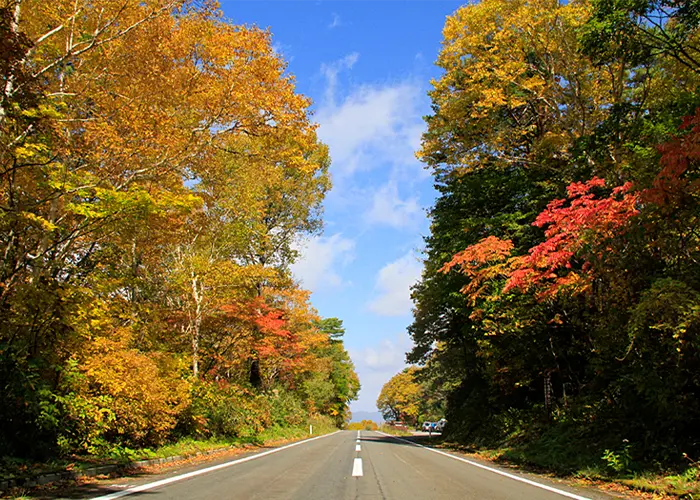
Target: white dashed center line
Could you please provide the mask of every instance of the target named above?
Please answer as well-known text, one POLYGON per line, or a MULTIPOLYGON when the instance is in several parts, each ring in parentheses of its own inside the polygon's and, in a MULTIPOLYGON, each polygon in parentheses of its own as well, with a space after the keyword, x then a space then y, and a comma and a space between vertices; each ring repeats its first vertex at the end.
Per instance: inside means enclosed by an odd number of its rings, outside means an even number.
POLYGON ((361 450, 361 446, 360 444, 356 444, 355 450, 356 452, 360 452, 361 450))
POLYGON ((362 458, 355 458, 354 461, 353 465, 352 476, 357 477, 363 476, 362 458))

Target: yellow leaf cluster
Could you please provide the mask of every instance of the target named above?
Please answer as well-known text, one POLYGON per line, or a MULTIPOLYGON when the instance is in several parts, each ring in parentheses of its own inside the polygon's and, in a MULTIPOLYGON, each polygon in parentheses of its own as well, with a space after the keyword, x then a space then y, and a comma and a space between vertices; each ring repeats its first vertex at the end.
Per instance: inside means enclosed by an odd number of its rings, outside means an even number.
POLYGON ((444 30, 444 41, 437 63, 446 73, 434 82, 430 95, 438 109, 437 116, 431 119, 431 127, 437 133, 427 132, 418 156, 430 162, 433 157, 458 169, 470 170, 490 165, 503 167, 515 162, 538 162, 545 158, 569 158, 568 148, 575 138, 587 133, 601 120, 617 84, 609 68, 595 68, 577 49, 577 30, 590 15, 590 6, 586 0, 579 0, 562 4, 554 0, 485 0, 476 4, 465 6, 448 18, 444 30), (445 126, 459 128, 458 134, 446 134, 445 126))

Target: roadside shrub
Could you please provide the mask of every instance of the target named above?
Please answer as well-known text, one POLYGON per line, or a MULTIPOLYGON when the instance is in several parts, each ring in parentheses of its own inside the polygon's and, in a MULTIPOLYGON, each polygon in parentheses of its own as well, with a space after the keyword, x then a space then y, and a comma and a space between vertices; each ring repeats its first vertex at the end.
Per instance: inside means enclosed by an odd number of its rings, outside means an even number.
POLYGON ((94 341, 88 353, 79 363, 73 358, 63 371, 64 381, 64 391, 55 397, 56 409, 53 413, 45 411, 43 415, 44 420, 58 417, 58 444, 63 453, 79 452, 94 454, 103 454, 115 447, 134 448, 162 445, 170 436, 176 425, 178 416, 189 402, 189 384, 180 376, 178 362, 170 357, 151 354, 147 356, 134 349, 125 348, 121 343, 102 338, 94 341))
POLYGON ((0 378, 3 382, 0 386, 0 420, 5 430, 0 435, 0 456, 7 456, 45 459, 56 454, 56 431, 60 423, 60 415, 57 407, 53 388, 41 378, 42 367, 30 364, 24 359, 19 359, 11 352, 3 351, 4 346, 0 344, 0 378))
POLYGON ((253 394, 242 388, 231 384, 221 383, 199 382, 193 388, 191 405, 183 416, 184 432, 204 437, 215 436, 245 438, 255 436, 271 425, 271 405, 265 397, 253 394))
POLYGON ((632 469, 632 459, 630 450, 631 446, 626 438, 623 442, 624 446, 616 451, 608 449, 605 450, 601 458, 607 463, 607 466, 617 474, 629 474, 632 469))
POLYGON ((267 397, 271 407, 271 419, 273 424, 281 427, 294 426, 298 426, 306 423, 308 416, 304 403, 300 398, 293 393, 282 389, 276 389, 268 393, 267 397))

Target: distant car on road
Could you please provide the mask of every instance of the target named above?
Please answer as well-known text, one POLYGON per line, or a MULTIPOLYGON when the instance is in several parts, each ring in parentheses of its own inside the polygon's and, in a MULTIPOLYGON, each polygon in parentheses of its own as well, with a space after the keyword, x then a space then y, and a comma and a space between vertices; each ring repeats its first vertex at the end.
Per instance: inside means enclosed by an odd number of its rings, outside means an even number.
POLYGON ((447 422, 445 418, 441 419, 435 424, 435 430, 442 433, 444 430, 444 429, 447 422))
POLYGON ((432 426, 435 424, 431 422, 424 422, 422 425, 422 431, 426 432, 430 432, 432 430, 432 426))

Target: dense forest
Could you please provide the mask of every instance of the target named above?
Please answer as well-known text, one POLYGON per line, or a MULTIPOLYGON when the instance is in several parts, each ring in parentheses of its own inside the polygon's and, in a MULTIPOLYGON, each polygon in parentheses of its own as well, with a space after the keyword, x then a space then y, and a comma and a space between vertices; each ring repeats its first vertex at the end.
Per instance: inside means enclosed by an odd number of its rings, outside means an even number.
POLYGON ((0 455, 40 458, 68 454, 105 455, 158 446, 182 437, 252 437, 267 428, 306 425, 309 418, 323 417, 341 426, 360 385, 342 341, 343 323, 335 318, 320 318, 290 272, 298 240, 321 229, 321 202, 330 186, 328 150, 317 138, 307 98, 297 93, 284 61, 272 49, 270 32, 227 22, 214 2, 181 0, 103 0, 96 2, 57 0, 13 0, 0 8, 0 421, 0 455))
MULTIPOLYGON (((473 445, 494 446, 505 443, 536 446, 553 460, 548 465, 564 470, 582 460, 599 460, 606 452, 610 462, 623 469, 646 464, 677 464, 700 456, 700 219, 698 164, 700 157, 700 3, 690 0, 486 0, 461 8, 447 19, 437 64, 443 71, 429 93, 433 105, 418 155, 432 174, 439 195, 432 209, 423 275, 413 290, 414 320, 408 330, 415 344, 407 361, 424 366, 412 376, 422 389, 445 395, 448 437, 473 445)), ((419 411, 403 405, 404 413, 418 417, 419 411)))

